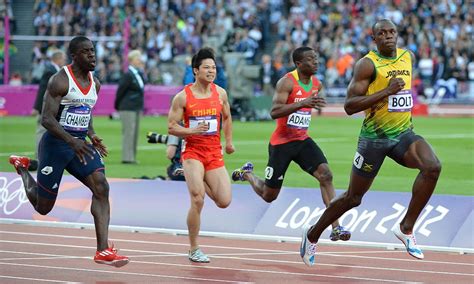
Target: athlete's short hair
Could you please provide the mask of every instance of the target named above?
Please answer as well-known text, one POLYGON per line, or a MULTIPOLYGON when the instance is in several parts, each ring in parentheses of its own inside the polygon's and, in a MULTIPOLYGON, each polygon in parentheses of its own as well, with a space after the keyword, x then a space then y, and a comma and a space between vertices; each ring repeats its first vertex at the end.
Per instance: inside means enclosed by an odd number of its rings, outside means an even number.
POLYGON ((198 69, 201 64, 203 60, 208 59, 212 59, 215 63, 216 61, 214 51, 212 48, 206 47, 205 48, 201 48, 192 58, 191 63, 191 65, 193 69, 196 68, 198 69))
POLYGON ((384 18, 385 19, 380 19, 375 22, 372 27, 372 35, 376 35, 375 34, 376 25, 380 23, 385 22, 390 23, 396 26, 390 19, 384 18))
POLYGON ((76 53, 81 43, 86 41, 90 41, 90 39, 84 36, 76 36, 70 41, 68 49, 68 52, 70 56, 76 53))
POLYGON ((300 47, 294 50, 292 56, 293 61, 296 66, 296 61, 300 61, 302 60, 304 56, 304 52, 313 50, 313 48, 304 46, 305 47, 300 47))

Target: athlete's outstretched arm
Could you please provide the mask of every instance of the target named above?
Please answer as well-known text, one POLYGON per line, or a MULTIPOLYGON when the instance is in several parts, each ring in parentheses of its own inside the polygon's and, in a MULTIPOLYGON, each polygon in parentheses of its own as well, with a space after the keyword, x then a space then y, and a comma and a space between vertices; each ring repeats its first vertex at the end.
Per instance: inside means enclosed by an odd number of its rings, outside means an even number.
POLYGON ((207 123, 199 124, 194 128, 187 128, 180 125, 181 120, 182 121, 186 104, 186 99, 185 92, 181 91, 173 98, 168 117, 168 132, 169 134, 183 138, 190 135, 201 134, 207 131, 209 127, 208 127, 207 123))
POLYGON ((88 155, 93 159, 92 150, 87 145, 85 141, 80 139, 77 139, 65 131, 56 119, 56 115, 58 114, 60 103, 63 97, 67 95, 68 89, 68 78, 64 70, 60 70, 57 74, 53 75, 49 81, 45 94, 44 103, 42 114, 41 124, 53 135, 69 144, 81 161, 81 162, 85 162, 84 155, 88 155))
POLYGON ((389 85, 384 89, 369 96, 366 96, 367 91, 375 73, 375 68, 371 60, 367 58, 361 58, 356 64, 354 68, 354 74, 349 84, 347 91, 347 96, 345 102, 344 108, 347 114, 350 115, 368 109, 383 99, 402 90, 405 84, 401 78, 392 77, 389 82, 389 85))
POLYGON ((227 94, 225 90, 219 87, 219 92, 220 98, 222 102, 222 121, 223 121, 222 125, 225 137, 225 150, 227 154, 232 154, 235 150, 235 149, 233 145, 232 130, 232 119, 230 109, 230 107, 227 94))

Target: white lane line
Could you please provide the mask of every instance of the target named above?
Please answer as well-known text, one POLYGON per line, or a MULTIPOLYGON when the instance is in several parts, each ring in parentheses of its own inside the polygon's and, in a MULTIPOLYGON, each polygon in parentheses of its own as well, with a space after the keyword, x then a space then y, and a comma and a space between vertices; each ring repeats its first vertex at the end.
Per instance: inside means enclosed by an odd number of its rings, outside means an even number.
MULTIPOLYGON (((266 273, 271 274, 279 274, 299 276, 323 277, 341 279, 359 280, 370 281, 382 282, 401 283, 406 283, 406 281, 394 280, 382 279, 362 277, 351 276, 333 275, 310 273, 293 272, 285 271, 265 270, 255 269, 235 268, 231 268, 215 266, 206 265, 204 266, 199 266, 199 268, 209 269, 226 270, 244 272, 266 273)), ((195 268, 197 267, 195 265, 175 264, 157 262, 134 261, 134 263, 148 264, 155 265, 174 266, 195 268)), ((304 267, 304 265, 301 261, 297 263, 304 267)))
MULTIPOLYGON (((357 280, 381 282, 398 283, 407 283, 404 281, 383 279, 364 277, 333 275, 309 273, 267 270, 248 269, 240 268, 231 268, 207 265, 205 266, 198 266, 190 264, 177 264, 157 262, 139 261, 132 260, 131 263, 168 266, 177 267, 184 267, 196 269, 203 269, 222 270, 243 272, 247 272, 269 274, 280 274, 298 276, 325 277, 325 278, 357 280)), ((194 278, 165 275, 150 274, 129 272, 119 272, 120 274, 127 275, 135 275, 144 276, 161 277, 182 279, 191 280, 196 280, 220 282, 237 283, 249 283, 251 282, 231 281, 212 279, 194 278)), ((7 265, 14 265, 30 267, 38 267, 52 269, 87 271, 88 272, 114 273, 116 272, 91 269, 80 269, 65 267, 49 266, 45 266, 25 264, 5 262, 0 262, 0 264, 7 265)))
POLYGON ((60 280, 44 279, 34 278, 20 277, 10 276, 4 275, 0 275, 0 278, 14 279, 17 280, 26 280, 38 282, 45 282, 62 283, 66 283, 70 284, 79 283, 81 282, 62 281, 60 280))
MULTIPOLYGON (((387 261, 393 261, 397 262, 399 261, 415 263, 420 263, 420 260, 408 259, 401 259, 380 257, 356 255, 343 255, 349 252, 323 252, 319 255, 334 257, 352 258, 369 259, 387 261)), ((300 252, 294 251, 269 249, 262 249, 242 247, 217 246, 211 245, 200 245, 200 247, 207 248, 211 248, 231 250, 250 251, 273 253, 290 253, 297 254, 300 252)), ((0 231, 0 234, 8 234, 33 236, 44 236, 49 238, 53 237, 69 239, 77 239, 96 240, 95 237, 75 236, 50 234, 32 233, 13 231, 0 231)), ((115 242, 132 243, 155 245, 180 246, 188 247, 189 243, 178 243, 166 242, 148 241, 121 239, 113 239, 115 242)), ((430 264, 440 264, 462 266, 474 266, 474 263, 451 262, 441 261, 423 260, 423 263, 430 264)), ((354 251, 353 254, 368 253, 406 253, 406 250, 390 251, 382 251, 378 250, 376 251, 360 252, 354 251)), ((134 250, 120 249, 124 251, 147 252, 147 251, 134 250)), ((89 249, 93 247, 74 246, 80 248, 85 248, 89 249)), ((29 242, 21 242, 25 244, 33 244, 29 242)), ((9 242, 7 241, 0 240, 0 242, 9 242)), ((10 242, 16 242, 15 240, 10 242)), ((46 242, 45 245, 49 245, 46 242)), ((63 245, 67 247, 69 245, 63 245)), ((70 247, 74 247, 72 244, 70 247)))
MULTIPOLYGON (((316 266, 327 266, 341 268, 361 269, 366 270, 370 270, 393 271, 398 271, 404 273, 409 272, 418 273, 435 274, 450 275, 467 276, 474 277, 474 274, 470 273, 459 273, 455 272, 435 271, 417 270, 405 269, 393 268, 381 267, 363 266, 361 265, 357 266, 351 265, 333 264, 317 263, 316 266)), ((301 264, 301 261, 296 262, 296 261, 277 260, 271 259, 244 258, 242 257, 226 257, 214 256, 214 258, 221 258, 226 259, 241 260, 263 262, 269 262, 276 263, 274 262, 289 264, 301 264)), ((212 253, 207 255, 212 256, 212 253)))
MULTIPOLYGON (((408 272, 417 273, 435 274, 448 275, 469 276, 473 277, 474 274, 468 273, 463 273, 440 271, 412 270, 408 269, 390 268, 380 267, 364 266, 346 265, 336 264, 318 263, 318 266, 325 266, 341 268, 341 267, 355 269, 371 270, 392 271, 396 271, 404 273, 408 272)), ((248 258, 243 257, 221 256, 212 254, 208 254, 210 257, 226 259, 239 260, 262 262, 282 263, 289 264, 301 264, 301 261, 278 260, 272 259, 248 258)), ((17 243, 25 245, 44 246, 65 247, 82 248, 93 249, 93 247, 70 245, 65 245, 54 243, 25 242, 0 240, 0 243, 17 243)), ((121 251, 125 251, 145 253, 152 253, 167 254, 171 256, 176 255, 183 255, 180 253, 172 253, 149 250, 120 249, 121 251)), ((400 259, 398 261, 404 261, 406 260, 400 259)), ((133 261, 139 263, 139 261, 133 261)))
MULTIPOLYGON (((143 273, 116 271, 118 270, 111 271, 94 269, 87 269, 74 267, 74 268, 70 267, 50 266, 37 265, 18 263, 0 262, 1 265, 19 266, 25 269, 25 267, 40 268, 44 268, 50 270, 54 269, 59 270, 87 272, 94 272, 104 274, 108 274, 132 276, 142 276, 159 278, 178 279, 186 280, 207 281, 215 282, 232 283, 252 283, 250 282, 236 281, 217 279, 190 277, 156 274, 143 273)), ((203 267, 201 266, 193 266, 196 267, 203 267)), ((178 266, 183 266, 181 265, 175 265, 178 266)))

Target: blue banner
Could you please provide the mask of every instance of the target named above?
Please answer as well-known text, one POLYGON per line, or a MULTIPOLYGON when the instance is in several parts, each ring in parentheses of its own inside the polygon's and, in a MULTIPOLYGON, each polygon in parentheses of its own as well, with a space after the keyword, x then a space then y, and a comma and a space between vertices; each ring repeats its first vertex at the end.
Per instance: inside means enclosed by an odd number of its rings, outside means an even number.
MULTIPOLYGON (((269 204, 256 195, 248 184, 232 184, 233 198, 231 205, 225 209, 217 208, 210 199, 206 198, 202 216, 201 230, 210 232, 291 237, 300 237, 302 226, 307 223, 314 224, 325 210, 319 189, 295 188, 283 188, 277 200, 269 204)), ((176 230, 186 230, 186 218, 190 202, 185 182, 173 181, 126 179, 109 179, 110 187, 111 217, 111 225, 154 228, 176 230)), ((26 197, 21 180, 16 173, 0 173, 0 218, 85 223, 94 223, 90 213, 91 191, 71 176, 64 175, 55 208, 46 216, 42 216, 35 212, 26 197)), ((418 219, 414 229, 419 244, 427 246, 474 249, 472 234, 474 230, 474 198, 470 196, 433 195, 418 219)), ((406 213, 411 193, 382 192, 373 190, 366 193, 362 205, 347 212, 340 219, 340 223, 354 233, 350 240, 379 243, 399 243, 390 230, 399 223, 406 213)), ((321 239, 328 239, 330 231, 329 227, 321 239)), ((338 190, 336 194, 341 194, 343 190, 338 190)))

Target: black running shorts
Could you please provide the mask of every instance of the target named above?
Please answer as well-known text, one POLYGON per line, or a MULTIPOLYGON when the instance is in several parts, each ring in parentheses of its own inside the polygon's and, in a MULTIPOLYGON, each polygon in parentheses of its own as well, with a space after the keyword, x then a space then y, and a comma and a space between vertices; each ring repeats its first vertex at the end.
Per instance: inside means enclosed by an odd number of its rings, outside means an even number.
POLYGON ((269 158, 267 166, 265 170, 265 183, 268 187, 275 188, 281 188, 282 186, 285 174, 291 161, 295 162, 305 171, 312 175, 321 163, 327 163, 327 160, 322 151, 318 146, 310 137, 301 141, 294 141, 283 144, 273 146, 269 143, 269 158))
POLYGON ((405 166, 403 161, 403 157, 411 144, 419 139, 423 139, 421 136, 417 135, 411 130, 407 130, 394 139, 382 138, 384 139, 374 139, 359 137, 358 147, 353 162, 352 170, 359 175, 370 178, 374 178, 377 174, 386 156, 389 157, 401 165, 405 166))

